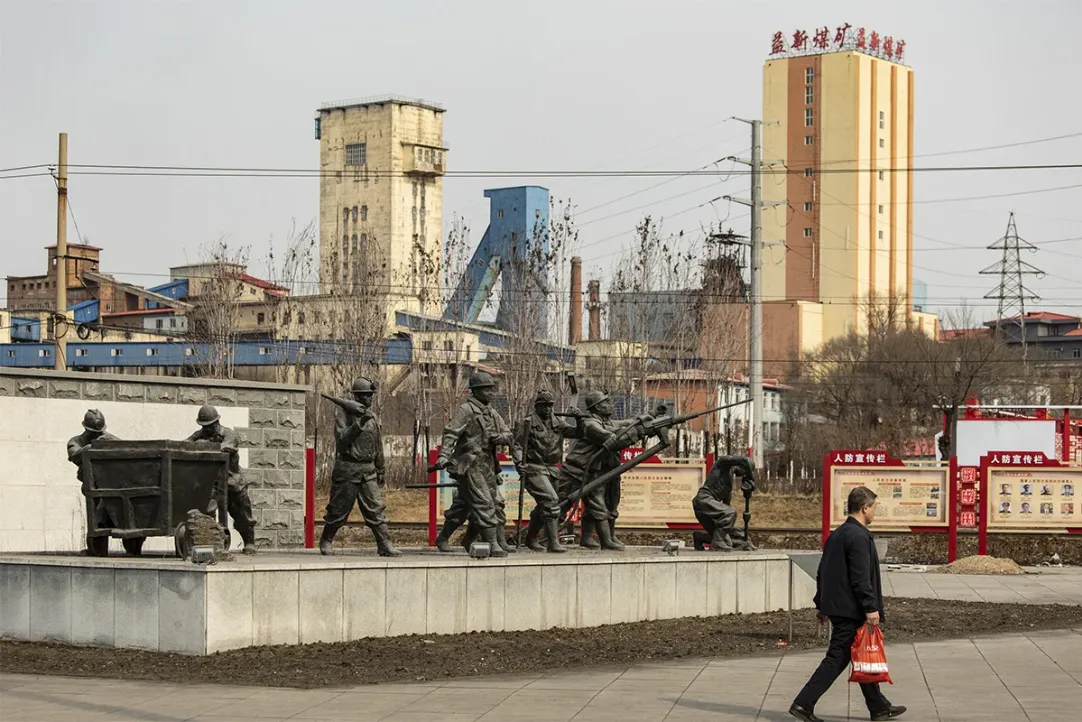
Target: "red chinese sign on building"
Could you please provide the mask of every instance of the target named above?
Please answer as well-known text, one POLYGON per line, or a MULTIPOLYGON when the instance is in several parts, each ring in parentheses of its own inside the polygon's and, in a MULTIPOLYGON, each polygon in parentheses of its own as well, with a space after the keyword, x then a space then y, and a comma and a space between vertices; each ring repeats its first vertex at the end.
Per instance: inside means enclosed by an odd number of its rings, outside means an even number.
POLYGON ((830 29, 827 25, 813 30, 811 36, 806 30, 797 30, 792 33, 792 43, 786 44, 786 34, 780 30, 772 35, 770 56, 787 57, 850 50, 855 50, 878 57, 898 62, 902 61, 906 44, 904 40, 897 40, 890 36, 881 36, 877 31, 860 28, 854 29, 848 22, 835 29, 832 38, 830 29))

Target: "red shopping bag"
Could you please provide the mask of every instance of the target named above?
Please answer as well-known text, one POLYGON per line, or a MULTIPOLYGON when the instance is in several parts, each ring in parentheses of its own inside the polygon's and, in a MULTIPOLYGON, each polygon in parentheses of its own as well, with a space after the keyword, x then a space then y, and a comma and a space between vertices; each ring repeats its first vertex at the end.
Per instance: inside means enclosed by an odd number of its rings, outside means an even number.
POLYGON ((848 682, 855 683, 893 683, 889 675, 882 631, 878 625, 862 625, 858 631, 851 648, 852 670, 848 682))

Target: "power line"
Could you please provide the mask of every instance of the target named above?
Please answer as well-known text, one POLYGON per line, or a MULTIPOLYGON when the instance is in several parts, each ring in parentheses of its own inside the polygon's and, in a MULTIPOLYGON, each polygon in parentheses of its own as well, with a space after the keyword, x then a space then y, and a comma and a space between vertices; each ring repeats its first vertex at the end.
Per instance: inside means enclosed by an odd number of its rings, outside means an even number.
MULTIPOLYGON (((411 173, 405 171, 361 169, 354 171, 345 168, 340 170, 224 167, 220 166, 190 166, 75 164, 68 166, 74 169, 73 174, 107 176, 230 177, 345 177, 352 175, 357 178, 412 177, 411 173)), ((751 175, 751 170, 737 170, 727 171, 703 169, 693 171, 679 170, 482 170, 446 171, 442 177, 491 178, 524 177, 668 177, 696 176, 715 177, 725 175, 751 175)), ((819 169, 821 174, 897 173, 984 172, 1031 170, 1072 170, 1082 168, 1082 163, 1039 164, 983 165, 912 167, 819 169)), ((787 175, 789 170, 774 170, 767 168, 762 171, 767 175, 787 175)))

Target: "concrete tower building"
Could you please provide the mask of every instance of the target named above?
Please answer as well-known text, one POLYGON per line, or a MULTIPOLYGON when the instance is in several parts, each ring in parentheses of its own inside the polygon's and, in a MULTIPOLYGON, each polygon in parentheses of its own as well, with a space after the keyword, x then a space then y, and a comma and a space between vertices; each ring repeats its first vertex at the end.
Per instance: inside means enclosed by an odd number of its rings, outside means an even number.
POLYGON ((321 286, 324 293, 340 294, 362 285, 367 289, 382 288, 387 298, 389 311, 399 310, 436 316, 441 315, 439 287, 442 222, 442 179, 446 166, 447 150, 443 141, 443 107, 430 102, 391 96, 323 104, 315 118, 315 138, 320 141, 320 222, 319 233, 321 286))
POLYGON ((914 138, 914 72, 903 63, 905 43, 863 28, 844 27, 774 36, 771 55, 764 68, 763 103, 763 161, 785 162, 771 167, 763 183, 763 200, 788 203, 763 212, 763 292, 767 306, 766 358, 810 349, 836 337, 867 328, 867 304, 893 302, 903 313, 903 319, 934 334, 935 316, 913 312, 912 254, 913 250, 912 162, 914 138))

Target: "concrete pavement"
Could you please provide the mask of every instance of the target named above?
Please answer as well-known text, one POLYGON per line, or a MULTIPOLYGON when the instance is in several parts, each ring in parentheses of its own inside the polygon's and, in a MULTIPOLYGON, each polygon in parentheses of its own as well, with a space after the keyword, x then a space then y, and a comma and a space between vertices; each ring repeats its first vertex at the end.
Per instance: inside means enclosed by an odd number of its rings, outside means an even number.
MULTIPOLYGON (((376 722, 574 721, 611 719, 632 722, 720 722, 758 720, 788 721, 788 704, 821 658, 821 651, 725 660, 685 660, 619 669, 496 678, 472 678, 443 682, 309 690, 250 688, 10 675, 0 676, 0 717, 6 722, 57 722, 129 720, 156 722, 249 720, 257 722, 355 720, 376 722)), ((894 685, 885 689, 891 701, 911 708, 905 719, 962 722, 972 720, 1073 722, 1082 708, 1082 629, 887 646, 894 685)), ((820 703, 816 711, 827 720, 868 719, 860 692, 842 678, 820 703)))
POLYGON ((1075 567, 1052 568, 1048 567, 1027 568, 1028 575, 961 575, 927 572, 890 571, 884 566, 883 575, 884 595, 888 597, 933 598, 980 602, 1082 605, 1082 569, 1075 567))

